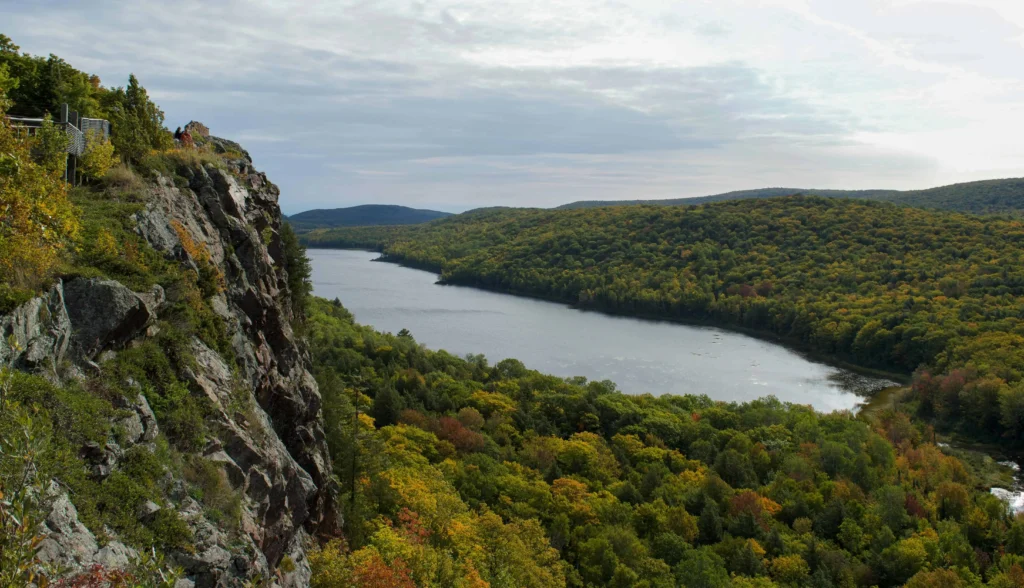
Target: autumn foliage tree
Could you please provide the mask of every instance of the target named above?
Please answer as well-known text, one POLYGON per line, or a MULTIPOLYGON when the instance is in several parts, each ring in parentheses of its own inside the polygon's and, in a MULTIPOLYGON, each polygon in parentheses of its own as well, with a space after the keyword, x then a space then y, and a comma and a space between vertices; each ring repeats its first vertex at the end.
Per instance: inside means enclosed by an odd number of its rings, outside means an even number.
POLYGON ((65 253, 73 248, 80 229, 80 222, 73 206, 68 197, 66 184, 60 178, 60 170, 36 161, 32 153, 32 142, 19 136, 3 116, 2 104, 0 104, 0 282, 7 291, 33 289, 43 284, 49 277, 65 253))

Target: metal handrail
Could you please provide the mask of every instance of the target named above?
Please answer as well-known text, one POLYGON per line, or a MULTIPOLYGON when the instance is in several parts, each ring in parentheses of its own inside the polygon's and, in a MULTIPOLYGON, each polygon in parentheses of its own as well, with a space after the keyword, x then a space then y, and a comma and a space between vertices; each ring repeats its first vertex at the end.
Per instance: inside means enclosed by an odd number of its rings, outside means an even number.
MULTIPOLYGON (((86 137, 85 133, 73 124, 69 122, 54 122, 53 124, 64 129, 68 139, 66 148, 66 152, 76 156, 80 156, 84 154, 86 145, 86 137)), ((7 116, 7 119, 17 126, 28 128, 40 128, 45 120, 41 118, 36 118, 12 116, 7 116)), ((109 129, 109 123, 107 123, 107 127, 101 131, 106 136, 107 129, 109 129)), ((100 120, 98 119, 87 119, 90 120, 100 120)), ((108 121, 101 121, 105 123, 108 121)))

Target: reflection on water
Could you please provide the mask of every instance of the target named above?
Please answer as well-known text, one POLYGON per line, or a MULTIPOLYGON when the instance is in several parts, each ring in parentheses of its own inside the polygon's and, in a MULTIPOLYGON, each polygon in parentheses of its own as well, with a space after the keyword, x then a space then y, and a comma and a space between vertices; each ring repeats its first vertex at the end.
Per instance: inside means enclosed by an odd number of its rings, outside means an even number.
POLYGON ((493 363, 511 357, 521 360, 530 368, 564 377, 583 376, 591 380, 613 380, 626 394, 706 394, 713 399, 744 402, 772 394, 783 401, 812 405, 819 410, 855 409, 864 395, 893 384, 888 381, 870 378, 818 363, 782 346, 720 329, 612 316, 582 311, 564 305, 462 287, 436 285, 436 275, 387 263, 371 262, 378 255, 365 251, 310 250, 315 294, 329 299, 339 298, 359 322, 390 333, 408 329, 419 342, 433 349, 444 349, 455 354, 482 353, 493 363))

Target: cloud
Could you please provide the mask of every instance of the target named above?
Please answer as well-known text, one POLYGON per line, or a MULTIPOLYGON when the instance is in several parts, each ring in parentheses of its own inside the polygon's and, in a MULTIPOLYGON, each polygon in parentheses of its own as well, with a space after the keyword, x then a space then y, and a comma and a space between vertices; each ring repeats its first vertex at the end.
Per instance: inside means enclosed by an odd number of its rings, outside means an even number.
POLYGON ((281 188, 286 211, 374 202, 397 202, 455 210, 500 204, 555 205, 577 199, 678 197, 769 185, 828 187, 921 187, 991 175, 1019 175, 1024 151, 1005 139, 1005 129, 1024 123, 1024 11, 1000 0, 839 2, 827 0, 721 0, 711 3, 682 3, 665 0, 515 0, 498 4, 484 0, 260 1, 51 0, 30 3, 0 0, 9 36, 31 53, 54 53, 116 85, 135 72, 166 111, 171 126, 202 119, 215 133, 240 140, 281 188))

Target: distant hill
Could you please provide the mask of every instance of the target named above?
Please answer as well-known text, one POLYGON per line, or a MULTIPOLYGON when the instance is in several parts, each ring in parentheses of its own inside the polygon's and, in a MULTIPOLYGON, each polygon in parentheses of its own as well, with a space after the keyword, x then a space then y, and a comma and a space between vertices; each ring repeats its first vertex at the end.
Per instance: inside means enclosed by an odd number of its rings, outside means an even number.
POLYGON ((362 205, 352 207, 332 209, 316 209, 292 215, 287 220, 298 233, 320 228, 330 228, 355 226, 402 225, 417 224, 449 216, 451 213, 431 210, 417 209, 396 205, 362 205))
POLYGON ((956 184, 929 189, 906 191, 878 189, 868 190, 850 190, 787 188, 767 188, 737 191, 701 197, 660 200, 580 201, 561 206, 557 209, 573 209, 603 206, 616 206, 638 204, 673 206, 680 205, 693 205, 731 200, 753 199, 802 194, 836 198, 854 198, 890 202, 907 206, 940 209, 979 214, 998 213, 1024 214, 1024 178, 1009 178, 956 184))

